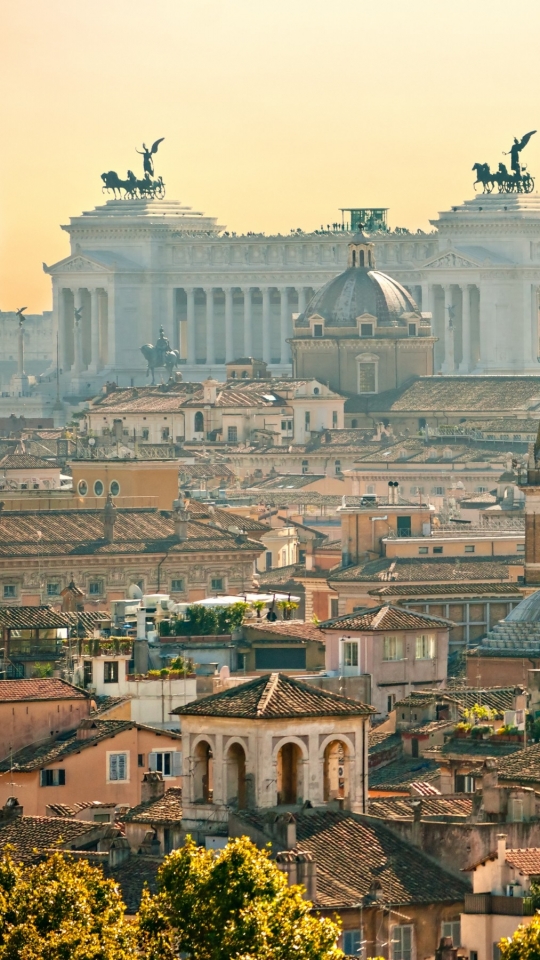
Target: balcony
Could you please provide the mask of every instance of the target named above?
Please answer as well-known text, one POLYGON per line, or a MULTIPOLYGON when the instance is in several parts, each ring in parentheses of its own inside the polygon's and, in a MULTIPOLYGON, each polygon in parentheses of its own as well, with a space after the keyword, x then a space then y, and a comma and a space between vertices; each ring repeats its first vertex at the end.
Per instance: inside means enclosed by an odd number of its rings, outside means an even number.
POLYGON ((481 893, 479 894, 465 894, 464 911, 467 914, 494 914, 512 916, 530 916, 534 915, 535 911, 529 898, 515 897, 494 895, 489 893, 481 893))

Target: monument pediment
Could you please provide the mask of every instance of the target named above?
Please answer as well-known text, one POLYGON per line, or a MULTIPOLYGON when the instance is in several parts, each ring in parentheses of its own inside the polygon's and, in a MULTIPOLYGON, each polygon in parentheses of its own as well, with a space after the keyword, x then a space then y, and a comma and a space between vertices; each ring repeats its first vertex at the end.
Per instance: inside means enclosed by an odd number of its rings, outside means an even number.
POLYGON ((51 274, 70 272, 83 273, 96 273, 107 274, 111 272, 111 267, 99 261, 84 255, 76 254, 49 266, 43 263, 44 272, 51 274))
POLYGON ((469 268, 477 268, 481 266, 479 262, 469 258, 454 250, 449 250, 440 254, 423 264, 423 269, 469 268))

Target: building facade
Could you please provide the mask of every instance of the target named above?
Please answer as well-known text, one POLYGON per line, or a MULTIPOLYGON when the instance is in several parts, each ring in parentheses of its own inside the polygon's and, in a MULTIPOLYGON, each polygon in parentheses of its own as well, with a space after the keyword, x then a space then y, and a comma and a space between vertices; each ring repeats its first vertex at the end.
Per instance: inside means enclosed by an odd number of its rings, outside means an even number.
MULTIPOLYGON (((162 323, 172 346, 180 350, 188 380, 225 375, 225 361, 241 355, 260 357, 270 364, 273 372, 289 373, 291 356, 287 340, 292 334, 292 315, 303 312, 313 293, 346 268, 350 232, 332 229, 279 236, 225 234, 214 218, 197 213, 175 201, 114 200, 74 218, 64 227, 70 238, 70 255, 45 269, 52 279, 53 307, 49 356, 55 368, 54 347, 58 330, 64 390, 79 391, 118 376, 124 385, 144 383, 145 365, 139 347, 146 342, 155 343, 162 323), (79 325, 74 322, 75 308, 82 311, 79 325)), ((440 214, 431 233, 378 231, 372 234, 378 268, 407 287, 421 310, 433 315, 436 369, 445 372, 536 372, 538 354, 538 291, 540 283, 540 202, 534 194, 479 196, 440 214)))

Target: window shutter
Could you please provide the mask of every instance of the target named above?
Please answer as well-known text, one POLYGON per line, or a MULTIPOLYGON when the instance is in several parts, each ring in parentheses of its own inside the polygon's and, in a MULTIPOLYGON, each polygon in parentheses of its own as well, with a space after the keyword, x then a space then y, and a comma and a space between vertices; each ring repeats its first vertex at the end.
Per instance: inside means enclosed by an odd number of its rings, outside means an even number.
POLYGON ((41 769, 40 774, 40 786, 46 786, 46 771, 41 769))
POLYGON ((117 761, 118 759, 117 755, 111 755, 109 759, 110 763, 110 775, 109 779, 112 781, 118 779, 118 765, 117 761))
POLYGON ((152 771, 157 771, 157 753, 154 751, 149 754, 148 760, 149 770, 152 771))
POLYGON ((182 752, 178 751, 172 752, 172 776, 176 777, 180 777, 182 774, 182 752))
POLYGON ((118 780, 127 780, 126 762, 126 758, 127 759, 125 754, 118 754, 118 780))

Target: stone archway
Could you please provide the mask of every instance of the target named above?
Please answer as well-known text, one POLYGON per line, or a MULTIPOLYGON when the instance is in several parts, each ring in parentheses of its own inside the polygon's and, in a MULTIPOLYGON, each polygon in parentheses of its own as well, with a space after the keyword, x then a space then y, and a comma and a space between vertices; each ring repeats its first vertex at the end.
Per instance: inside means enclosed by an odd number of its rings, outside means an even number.
POLYGON ((277 798, 278 804, 297 804, 301 796, 303 779, 302 772, 302 752, 298 744, 292 741, 283 743, 277 754, 277 798))
POLYGON ((243 747, 240 743, 234 742, 227 751, 226 760, 227 804, 234 806, 238 809, 245 809, 247 805, 246 774, 246 755, 243 747))
POLYGON ((338 738, 328 743, 324 751, 323 766, 324 802, 336 799, 348 799, 350 795, 350 758, 347 745, 338 738))
POLYGON ((213 802, 213 755, 211 746, 207 741, 202 740, 197 743, 194 752, 194 769, 193 773, 194 783, 194 802, 205 803, 209 803, 213 802))

